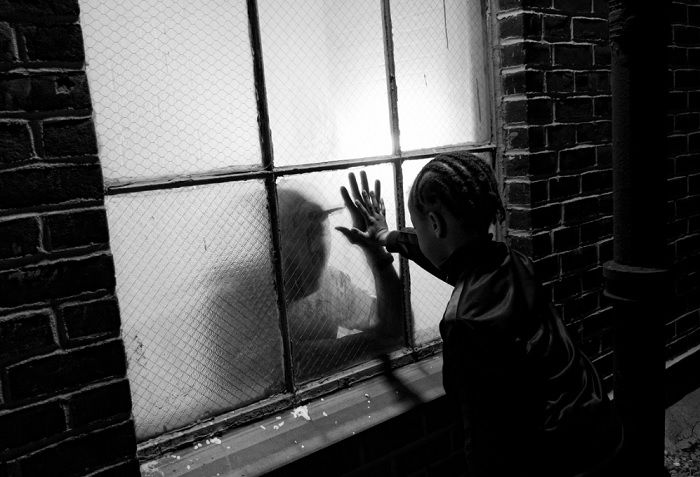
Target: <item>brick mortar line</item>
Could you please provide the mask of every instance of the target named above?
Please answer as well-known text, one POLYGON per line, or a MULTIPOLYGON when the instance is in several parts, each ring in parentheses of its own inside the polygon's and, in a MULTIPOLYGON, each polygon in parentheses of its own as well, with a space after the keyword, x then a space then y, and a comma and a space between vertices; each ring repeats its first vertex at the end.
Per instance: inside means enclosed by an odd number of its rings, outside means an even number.
POLYGON ((71 208, 56 210, 52 210, 32 212, 20 213, 13 216, 0 216, 0 225, 7 222, 29 218, 38 218, 40 219, 46 216, 62 215, 74 213, 78 213, 90 211, 99 211, 106 210, 104 206, 96 204, 85 207, 71 208))
MULTIPOLYGON (((56 252, 51 253, 54 255, 59 255, 59 256, 54 259, 47 257, 43 257, 44 259, 37 262, 20 265, 17 267, 4 269, 0 269, 0 273, 19 271, 25 271, 26 269, 39 268, 49 265, 53 265, 68 262, 78 262, 87 259, 102 256, 112 258, 112 255, 109 247, 102 249, 97 249, 85 254, 76 256, 61 256, 56 252)), ((6 261, 0 261, 0 267, 4 266, 6 261)), ((99 244, 99 247, 106 247, 108 244, 99 244)), ((86 246, 90 248, 94 246, 86 246)), ((0 308, 1 311, 4 308, 0 308)))

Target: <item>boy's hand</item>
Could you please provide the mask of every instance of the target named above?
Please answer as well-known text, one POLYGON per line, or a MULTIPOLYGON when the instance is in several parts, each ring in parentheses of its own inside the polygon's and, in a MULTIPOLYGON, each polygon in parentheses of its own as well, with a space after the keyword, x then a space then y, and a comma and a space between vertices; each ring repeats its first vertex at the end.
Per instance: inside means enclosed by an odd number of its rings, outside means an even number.
POLYGON ((345 187, 341 187, 341 196, 352 217, 352 228, 342 227, 335 228, 345 235, 351 243, 366 247, 380 247, 385 246, 389 231, 386 219, 386 211, 383 199, 381 197, 381 181, 375 180, 375 190, 370 192, 366 173, 361 171, 362 190, 360 192, 354 172, 349 174, 349 181, 354 200, 353 200, 345 187))

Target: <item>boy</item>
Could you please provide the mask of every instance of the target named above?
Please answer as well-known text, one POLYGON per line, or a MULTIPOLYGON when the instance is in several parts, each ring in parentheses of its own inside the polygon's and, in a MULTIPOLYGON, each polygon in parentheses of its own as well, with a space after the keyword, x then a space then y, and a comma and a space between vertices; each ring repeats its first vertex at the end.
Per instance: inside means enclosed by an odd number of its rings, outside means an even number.
POLYGON ((447 396, 453 401, 463 423, 468 476, 582 476, 603 475, 621 446, 622 431, 592 364, 574 345, 535 278, 531 261, 492 238, 488 231, 490 224, 503 220, 504 211, 493 172, 488 164, 469 152, 438 155, 420 171, 410 191, 407 207, 416 230, 388 231, 379 186, 370 192, 363 176, 363 190, 359 192, 353 175, 349 180, 355 196, 354 207, 362 214, 367 225, 364 231, 351 230, 355 240, 383 244, 389 252, 398 252, 455 287, 440 324, 443 347, 443 381, 447 396))

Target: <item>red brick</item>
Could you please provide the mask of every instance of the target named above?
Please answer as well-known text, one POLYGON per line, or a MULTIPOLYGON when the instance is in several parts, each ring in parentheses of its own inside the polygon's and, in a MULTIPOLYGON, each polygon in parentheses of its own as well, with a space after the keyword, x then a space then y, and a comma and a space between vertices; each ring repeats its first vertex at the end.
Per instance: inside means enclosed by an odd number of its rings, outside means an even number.
POLYGON ((15 362, 29 357, 47 353, 57 349, 58 345, 55 340, 52 327, 52 318, 48 311, 32 312, 19 315, 0 321, 0 336, 3 344, 0 348, 0 363, 15 362))
POLYGON ((39 303, 63 297, 68 297, 89 291, 114 290, 114 269, 111 256, 105 255, 97 255, 87 258, 66 260, 45 264, 28 266, 14 270, 0 273, 0 307, 11 307, 24 304, 39 303))
POLYGON ((575 14, 576 13, 591 13, 591 2, 587 1, 575 0, 554 0, 554 8, 559 11, 563 13, 575 14))
POLYGON ((20 169, 12 171, 0 171, 0 209, 17 209, 42 205, 74 201, 78 199, 93 199, 101 201, 103 197, 103 185, 100 165, 86 165, 45 167, 44 166, 20 169))
POLYGON ((530 67, 547 66, 550 64, 550 53, 549 46, 535 42, 521 42, 508 45, 502 46, 502 66, 514 66, 526 64, 530 67))
POLYGON ((576 126, 572 125, 553 125, 551 126, 547 126, 547 145, 552 149, 560 149, 572 146, 576 144, 576 126))
POLYGON ((554 93, 561 93, 572 92, 574 91, 575 79, 574 73, 569 71, 552 71, 546 73, 547 92, 554 93))
POLYGON ((22 218, 18 219, 5 221, 0 222, 0 237, 3 237, 0 241, 0 259, 18 257, 35 254, 40 251, 40 232, 39 223, 36 218, 22 218))
POLYGON ((559 224, 561 220, 561 207, 557 204, 550 204, 542 206, 525 209, 508 209, 508 226, 513 229, 522 230, 546 228, 550 228, 559 224))
POLYGON ((133 423, 129 421, 115 426, 71 439, 65 441, 24 458, 18 462, 23 476, 59 475, 55 472, 60 469, 61 475, 84 475, 89 472, 101 469, 110 464, 116 464, 134 456, 136 451, 136 444, 134 436, 133 423))
POLYGON ((676 25, 672 26, 673 32, 673 42, 678 45, 692 47, 700 46, 700 28, 696 26, 676 25))
POLYGON ((595 121, 597 122, 583 123, 576 126, 577 136, 577 141, 579 144, 588 142, 593 143, 605 143, 611 141, 612 129, 611 121, 595 121))
POLYGON ((599 199, 596 195, 592 197, 589 197, 571 200, 563 203, 563 222, 565 225, 569 225, 578 223, 595 218, 599 215, 599 199))
POLYGON ((540 15, 532 12, 524 12, 509 16, 499 20, 499 34, 502 39, 509 38, 540 39, 542 35, 542 24, 540 15))
POLYGON ((0 61, 15 61, 17 57, 16 43, 13 29, 8 23, 0 22, 0 61))
POLYGON ((550 42, 565 41, 569 41, 571 38, 571 19, 569 16, 561 15, 545 14, 543 18, 544 29, 543 34, 543 39, 550 42))
POLYGON ((507 175, 513 177, 517 176, 542 175, 548 175, 556 172, 557 163, 556 154, 552 152, 539 152, 541 153, 523 154, 514 155, 505 157, 505 166, 507 175))
POLYGON ((553 284, 552 289, 552 297, 553 301, 560 303, 563 301, 581 293, 581 286, 580 279, 577 275, 568 277, 562 278, 553 284))
POLYGON ((570 273, 585 268, 593 267, 598 264, 597 255, 597 249, 596 245, 591 245, 580 248, 564 253, 560 256, 562 273, 570 273))
POLYGON ((108 234, 106 214, 103 208, 90 210, 47 215, 43 217, 46 238, 45 245, 47 250, 57 250, 93 244, 108 244, 108 234))
POLYGON ((58 26, 25 26, 20 29, 19 34, 23 36, 26 47, 27 60, 31 61, 44 61, 73 62, 82 63, 84 60, 84 53, 81 28, 77 25, 60 25, 58 26))
POLYGON ((6 370, 5 394, 9 401, 21 401, 41 396, 80 388, 88 384, 111 378, 117 378, 124 377, 126 372, 126 358, 121 341, 112 341, 106 343, 74 350, 66 353, 58 353, 8 366, 6 370))
POLYGON ((593 64, 593 51, 591 46, 587 45, 555 44, 554 47, 554 65, 574 69, 585 69, 591 67, 593 64))
POLYGON ((69 421, 72 429, 79 429, 96 423, 117 420, 122 421, 128 419, 131 413, 131 397, 128 380, 121 380, 116 382, 72 394, 68 399, 69 421))
POLYGON ((576 72, 575 79, 576 92, 591 93, 610 93, 610 74, 605 71, 588 71, 586 72, 576 72))
POLYGON ((63 21, 74 21, 78 19, 79 9, 78 0, 62 0, 58 1, 54 0, 4 0, 3 5, 4 14, 11 18, 18 18, 30 21, 35 21, 39 20, 44 21, 48 20, 63 21))
POLYGON ((564 227, 566 228, 555 229, 552 234, 553 250, 555 252, 559 252, 573 249, 579 247, 580 241, 579 229, 576 227, 564 227))
POLYGON ((503 73, 503 84, 504 94, 508 95, 528 93, 539 93, 544 92, 544 74, 542 71, 528 70, 509 73, 503 73))
POLYGON ((91 119, 78 119, 76 120, 52 120, 43 122, 43 142, 46 155, 51 157, 62 156, 71 156, 97 154, 97 142, 94 129, 93 124, 91 119))
POLYGON ((0 110, 11 111, 38 111, 61 110, 89 109, 91 105, 85 73, 80 73, 52 75, 13 76, 0 80, 0 87, 5 93, 0 99, 0 110))
POLYGON ((559 171, 563 173, 571 172, 589 168, 595 165, 596 161, 596 151, 594 147, 577 147, 579 148, 564 150, 560 152, 559 161, 559 171))
POLYGON ((584 18, 574 18, 572 22, 573 40, 577 42, 588 42, 603 43, 608 41, 608 24, 607 20, 584 18))
POLYGON ((93 340, 119 336, 120 322, 119 310, 115 298, 108 298, 95 301, 63 304, 60 308, 60 317, 63 331, 68 341, 72 344, 93 340))
POLYGON ((41 440, 60 434, 66 430, 66 420, 64 411, 59 402, 55 401, 6 412, 0 414, 0 429, 4 430, 0 435, 0 452, 34 443, 41 440))
POLYGON ((557 100, 555 104, 555 119, 559 122, 572 122, 589 121, 593 119, 593 102, 591 98, 581 97, 583 98, 568 98, 557 100))
POLYGON ((594 57, 595 65, 601 67, 609 67, 611 64, 611 50, 609 46, 597 45, 594 48, 594 57))
POLYGON ((23 122, 0 122, 0 165, 11 165, 28 161, 33 157, 32 139, 28 125, 23 122))
POLYGON ((612 186, 612 171, 608 169, 604 170, 600 170, 587 172, 581 175, 581 185, 582 193, 585 194, 594 192, 598 192, 602 190, 610 190, 612 186))

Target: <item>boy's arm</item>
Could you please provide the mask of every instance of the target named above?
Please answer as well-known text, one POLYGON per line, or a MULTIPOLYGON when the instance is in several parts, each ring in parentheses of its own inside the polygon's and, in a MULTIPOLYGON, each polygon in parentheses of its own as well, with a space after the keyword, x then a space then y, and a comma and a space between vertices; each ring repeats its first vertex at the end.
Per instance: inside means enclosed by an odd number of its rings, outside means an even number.
POLYGON ((443 281, 447 281, 446 275, 431 263, 420 250, 416 233, 413 228, 408 227, 402 229, 389 232, 386 238, 385 246, 388 251, 394 253, 398 253, 410 260, 414 262, 422 268, 443 281))

